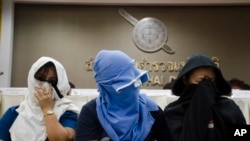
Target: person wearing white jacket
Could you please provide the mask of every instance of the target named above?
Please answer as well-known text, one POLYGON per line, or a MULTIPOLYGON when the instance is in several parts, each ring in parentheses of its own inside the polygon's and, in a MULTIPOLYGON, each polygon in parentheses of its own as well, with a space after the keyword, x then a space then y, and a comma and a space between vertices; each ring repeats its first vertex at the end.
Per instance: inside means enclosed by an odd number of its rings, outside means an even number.
POLYGON ((77 124, 77 120, 79 111, 78 107, 73 104, 70 100, 64 98, 64 97, 70 89, 69 83, 66 72, 62 64, 56 60, 52 58, 48 57, 41 57, 33 64, 29 72, 28 77, 28 92, 25 96, 24 101, 20 105, 11 107, 6 111, 0 120, 0 140, 9 141, 43 141, 47 140, 52 141, 73 141, 75 136, 75 129, 77 124))

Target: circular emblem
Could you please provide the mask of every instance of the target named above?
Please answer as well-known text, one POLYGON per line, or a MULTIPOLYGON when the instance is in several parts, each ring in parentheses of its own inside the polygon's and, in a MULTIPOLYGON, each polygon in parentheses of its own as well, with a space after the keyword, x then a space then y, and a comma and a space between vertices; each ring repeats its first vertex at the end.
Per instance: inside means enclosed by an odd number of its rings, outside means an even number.
POLYGON ((138 21, 138 20, 128 13, 123 9, 119 9, 119 12, 121 16, 122 16, 134 26, 135 26, 133 32, 133 40, 136 46, 140 49, 147 52, 154 52, 160 49, 162 49, 168 53, 171 54, 175 53, 175 51, 170 48, 166 43, 167 39, 167 30, 164 24, 159 20, 155 18, 149 17, 144 18, 138 21))
POLYGON ((151 52, 156 51, 160 49, 165 45, 167 38, 167 30, 164 24, 159 20, 155 18, 149 17, 145 18, 144 18, 138 22, 136 24, 133 31, 133 40, 137 47, 144 51, 151 52))

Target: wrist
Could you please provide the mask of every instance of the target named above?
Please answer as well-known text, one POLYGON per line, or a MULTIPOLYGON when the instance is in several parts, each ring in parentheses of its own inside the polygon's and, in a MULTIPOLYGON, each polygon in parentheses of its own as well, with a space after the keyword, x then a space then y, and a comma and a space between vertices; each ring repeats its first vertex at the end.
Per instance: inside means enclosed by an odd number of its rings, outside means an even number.
POLYGON ((44 118, 49 115, 53 115, 54 113, 54 111, 52 110, 46 110, 48 111, 44 112, 44 118))

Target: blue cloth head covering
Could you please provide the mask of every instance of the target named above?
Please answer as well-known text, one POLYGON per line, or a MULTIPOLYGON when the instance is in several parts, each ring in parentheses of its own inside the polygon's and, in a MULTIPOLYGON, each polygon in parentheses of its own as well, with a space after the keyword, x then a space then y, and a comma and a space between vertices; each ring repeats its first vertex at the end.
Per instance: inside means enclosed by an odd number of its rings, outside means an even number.
POLYGON ((107 51, 109 50, 101 50, 97 55, 94 62, 94 76, 96 81, 98 85, 98 90, 100 94, 96 101, 98 106, 96 107, 98 118, 100 122, 104 129, 112 140, 116 141, 125 140, 136 141, 140 140, 144 140, 148 134, 154 122, 154 118, 151 116, 150 111, 154 111, 158 110, 158 106, 144 94, 140 94, 139 86, 144 83, 148 80, 148 75, 147 71, 140 70, 135 67, 134 62, 131 58, 122 52, 117 50, 107 51))

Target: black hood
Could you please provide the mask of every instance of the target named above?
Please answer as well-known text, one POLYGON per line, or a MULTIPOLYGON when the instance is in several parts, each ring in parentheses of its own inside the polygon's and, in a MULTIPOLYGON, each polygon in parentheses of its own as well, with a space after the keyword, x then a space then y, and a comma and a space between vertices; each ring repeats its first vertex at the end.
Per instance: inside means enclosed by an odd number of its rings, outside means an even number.
POLYGON ((179 96, 181 95, 185 87, 185 85, 182 79, 183 75, 184 76, 195 69, 202 67, 210 67, 214 68, 216 75, 216 84, 217 90, 218 90, 220 95, 229 95, 227 94, 231 93, 231 87, 227 81, 224 78, 220 70, 212 60, 207 56, 200 53, 195 53, 189 58, 184 66, 178 75, 173 85, 172 90, 173 94, 179 96))

